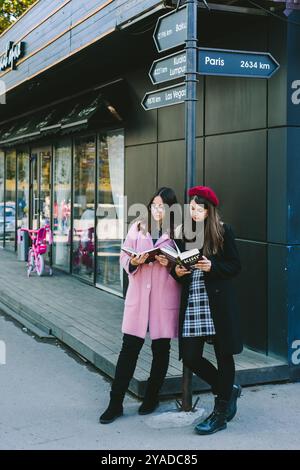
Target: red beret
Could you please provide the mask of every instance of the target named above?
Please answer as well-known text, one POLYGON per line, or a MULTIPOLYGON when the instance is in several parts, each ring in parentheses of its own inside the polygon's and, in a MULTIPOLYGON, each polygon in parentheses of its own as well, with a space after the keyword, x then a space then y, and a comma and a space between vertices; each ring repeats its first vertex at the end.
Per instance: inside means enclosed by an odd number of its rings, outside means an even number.
POLYGON ((206 186, 196 186, 191 188, 187 191, 190 197, 194 196, 198 196, 204 199, 205 199, 211 203, 215 206, 219 206, 219 202, 218 198, 215 193, 212 189, 206 186))

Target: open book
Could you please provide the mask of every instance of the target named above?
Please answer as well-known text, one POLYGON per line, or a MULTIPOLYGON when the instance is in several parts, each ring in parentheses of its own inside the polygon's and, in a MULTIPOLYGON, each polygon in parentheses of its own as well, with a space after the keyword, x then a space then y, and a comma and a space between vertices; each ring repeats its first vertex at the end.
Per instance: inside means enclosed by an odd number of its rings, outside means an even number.
POLYGON ((120 248, 122 249, 121 250, 128 254, 130 256, 135 256, 145 254, 147 253, 149 255, 145 262, 146 263, 156 261, 155 256, 161 254, 161 248, 157 247, 147 250, 141 252, 137 252, 134 250, 130 248, 124 246, 120 248))
POLYGON ((181 265, 189 269, 193 269, 193 267, 201 258, 200 250, 196 248, 182 252, 179 249, 177 245, 174 240, 174 242, 176 249, 170 246, 157 247, 147 250, 141 252, 137 252, 134 250, 124 246, 120 249, 125 252, 130 256, 135 256, 144 254, 148 253, 149 255, 145 262, 146 263, 156 261, 155 256, 161 254, 165 256, 172 263, 181 265))
POLYGON ((177 245, 174 240, 174 242, 176 249, 170 246, 161 247, 160 249, 162 254, 166 256, 168 260, 176 264, 183 266, 188 269, 194 269, 194 266, 201 258, 200 250, 196 248, 182 252, 179 249, 177 245))

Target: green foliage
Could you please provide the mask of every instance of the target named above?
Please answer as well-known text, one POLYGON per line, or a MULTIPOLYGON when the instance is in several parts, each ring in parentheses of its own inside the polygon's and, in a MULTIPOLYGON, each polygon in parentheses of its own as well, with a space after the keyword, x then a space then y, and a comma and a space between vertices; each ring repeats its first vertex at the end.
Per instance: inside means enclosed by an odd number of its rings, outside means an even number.
POLYGON ((37 0, 0 0, 0 34, 10 26, 18 17, 22 15, 22 13, 28 9, 30 5, 31 5, 37 0))

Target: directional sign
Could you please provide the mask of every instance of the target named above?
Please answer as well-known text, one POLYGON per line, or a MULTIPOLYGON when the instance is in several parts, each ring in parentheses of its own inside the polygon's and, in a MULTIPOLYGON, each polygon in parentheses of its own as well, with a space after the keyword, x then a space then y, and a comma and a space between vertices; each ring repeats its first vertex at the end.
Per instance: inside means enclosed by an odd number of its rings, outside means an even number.
POLYGON ((162 16, 158 19, 153 35, 154 41, 159 52, 165 51, 185 43, 186 39, 187 29, 187 10, 185 6, 175 11, 162 16))
POLYGON ((186 83, 181 83, 179 84, 152 92, 146 93, 142 101, 142 105, 145 110, 149 110, 177 104, 184 102, 186 97, 186 83))
POLYGON ((153 84, 162 83, 171 80, 179 78, 185 75, 186 71, 186 55, 185 51, 181 52, 167 56, 162 59, 154 61, 149 72, 150 78, 153 84))
POLYGON ((202 48, 198 48, 198 73, 205 75, 213 75, 245 77, 265 78, 269 78, 277 71, 280 66, 270 53, 264 53, 243 51, 202 48))

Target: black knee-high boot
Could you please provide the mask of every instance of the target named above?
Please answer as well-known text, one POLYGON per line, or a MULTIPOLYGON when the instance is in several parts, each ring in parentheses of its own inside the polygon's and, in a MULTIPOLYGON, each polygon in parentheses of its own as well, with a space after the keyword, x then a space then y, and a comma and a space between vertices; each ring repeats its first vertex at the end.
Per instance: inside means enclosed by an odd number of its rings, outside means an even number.
POLYGON ((115 377, 113 381, 110 396, 110 401, 108 407, 99 419, 100 423, 105 424, 112 423, 115 419, 123 414, 123 403, 124 397, 129 385, 129 383, 133 376, 139 353, 145 341, 141 338, 125 334, 123 337, 123 343, 116 367, 115 377))
POLYGON ((149 379, 148 379, 144 396, 143 401, 139 409, 139 414, 145 415, 151 413, 158 407, 159 403, 159 392, 163 384, 168 369, 169 361, 170 343, 170 339, 161 339, 153 340, 151 345, 153 357, 149 379))

